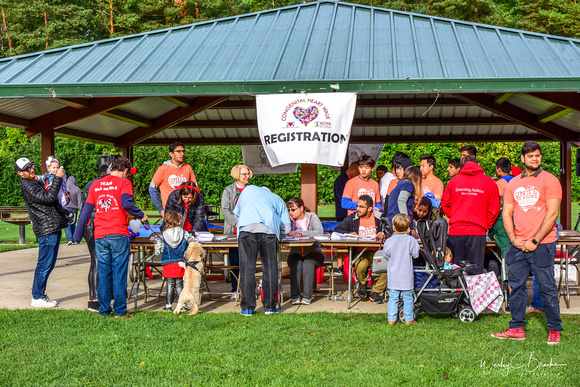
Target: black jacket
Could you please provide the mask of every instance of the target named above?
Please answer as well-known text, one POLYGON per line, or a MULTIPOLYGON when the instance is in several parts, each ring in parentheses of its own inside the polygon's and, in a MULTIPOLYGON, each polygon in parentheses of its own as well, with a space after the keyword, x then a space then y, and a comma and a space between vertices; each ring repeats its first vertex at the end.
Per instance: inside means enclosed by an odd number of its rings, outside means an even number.
POLYGON ((21 178, 21 189, 25 204, 28 208, 28 212, 33 226, 33 231, 37 237, 45 236, 56 232, 68 226, 68 222, 64 217, 57 209, 59 205, 57 197, 62 181, 61 177, 56 176, 51 186, 47 192, 40 181, 21 178))
MULTIPOLYGON (((334 230, 336 232, 346 234, 354 232, 358 234, 360 225, 360 219, 356 212, 355 212, 345 218, 334 230)), ((376 231, 377 233, 381 232, 381 219, 375 216, 375 221, 377 229, 376 231)))
MULTIPOLYGON (((205 202, 202 194, 199 193, 194 203, 190 204, 188 208, 188 220, 194 230, 199 231, 206 231, 208 230, 205 223, 205 202)), ((168 197, 165 207, 165 211, 174 211, 183 215, 185 212, 184 204, 179 202, 179 190, 175 190, 168 197)))

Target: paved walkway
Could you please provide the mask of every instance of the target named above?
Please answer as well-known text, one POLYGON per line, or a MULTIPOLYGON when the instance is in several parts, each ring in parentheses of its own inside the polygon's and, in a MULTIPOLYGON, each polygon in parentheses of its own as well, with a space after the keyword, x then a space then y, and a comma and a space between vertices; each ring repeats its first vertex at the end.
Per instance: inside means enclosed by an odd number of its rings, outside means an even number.
MULTIPOLYGON (((53 299, 59 301, 59 308, 66 309, 86 309, 88 301, 88 287, 87 282, 89 263, 89 256, 86 244, 76 245, 61 245, 56 266, 48 281, 47 294, 53 299)), ((0 307, 12 309, 30 308, 31 286, 37 260, 38 248, 0 253, 0 307)), ((287 313, 325 311, 330 312, 347 312, 346 301, 331 301, 326 298, 329 285, 327 274, 327 282, 320 284, 311 306, 292 306, 289 301, 290 293, 289 280, 284 279, 284 303, 282 307, 282 312, 287 313)), ((234 305, 234 301, 226 294, 214 296, 214 300, 210 300, 205 292, 200 310, 204 312, 218 312, 239 311, 240 307, 234 305)), ((138 298, 137 307, 142 310, 161 310, 165 303, 164 291, 160 302, 156 302, 161 280, 159 275, 157 280, 147 280, 151 288, 151 295, 145 303, 142 289, 138 298)), ((386 313, 386 304, 378 305, 370 302, 366 299, 362 301, 355 299, 350 312, 375 313, 386 313)), ((571 308, 567 309, 562 297, 560 300, 562 313, 580 314, 580 296, 575 295, 571 297, 571 308)), ((231 286, 224 281, 210 281, 211 292, 228 292, 231 286)), ((346 296, 346 286, 341 277, 337 277, 335 290, 340 295, 346 296)), ((135 299, 131 296, 128 302, 129 310, 133 308, 135 299)), ((258 299, 258 312, 263 311, 258 299)))

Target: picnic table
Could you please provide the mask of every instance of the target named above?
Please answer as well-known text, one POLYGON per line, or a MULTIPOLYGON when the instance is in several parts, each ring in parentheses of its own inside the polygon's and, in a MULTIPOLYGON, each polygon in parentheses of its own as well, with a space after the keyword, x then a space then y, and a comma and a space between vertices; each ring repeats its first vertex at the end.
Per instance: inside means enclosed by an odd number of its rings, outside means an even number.
POLYGON ((19 226, 19 244, 21 245, 26 244, 25 231, 25 226, 32 223, 28 215, 28 211, 26 206, 0 206, 0 219, 4 222, 15 224, 19 226), (17 214, 16 217, 12 215, 17 214))

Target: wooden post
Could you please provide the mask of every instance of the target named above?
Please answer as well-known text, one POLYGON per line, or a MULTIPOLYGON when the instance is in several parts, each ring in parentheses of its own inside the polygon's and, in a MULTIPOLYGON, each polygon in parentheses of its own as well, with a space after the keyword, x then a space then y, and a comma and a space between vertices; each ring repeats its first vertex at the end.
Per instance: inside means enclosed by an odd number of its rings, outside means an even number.
POLYGON ((313 212, 317 213, 317 199, 318 195, 317 182, 317 164, 301 164, 301 196, 306 206, 313 212))
POLYGON ((43 123, 41 128, 41 158, 42 174, 47 173, 47 168, 45 162, 49 156, 54 156, 54 132, 52 127, 51 122, 46 122, 46 124, 43 123))
POLYGON ((571 202, 571 177, 572 163, 571 150, 572 142, 568 141, 566 142, 562 141, 560 144, 561 165, 560 174, 560 180, 562 188, 562 199, 560 211, 560 222, 566 230, 571 229, 572 225, 571 202))

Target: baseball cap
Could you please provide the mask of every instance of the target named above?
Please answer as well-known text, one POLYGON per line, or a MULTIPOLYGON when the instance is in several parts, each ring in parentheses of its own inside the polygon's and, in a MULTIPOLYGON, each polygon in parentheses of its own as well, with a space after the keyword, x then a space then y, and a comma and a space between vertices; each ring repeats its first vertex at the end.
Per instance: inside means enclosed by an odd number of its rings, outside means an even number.
POLYGON ((16 172, 23 171, 24 171, 32 164, 30 160, 28 158, 22 157, 23 158, 19 158, 15 163, 14 168, 16 172))
POLYGON ((399 164, 400 165, 405 169, 411 166, 413 166, 413 162, 410 160, 406 158, 402 158, 398 160, 395 165, 399 164))

